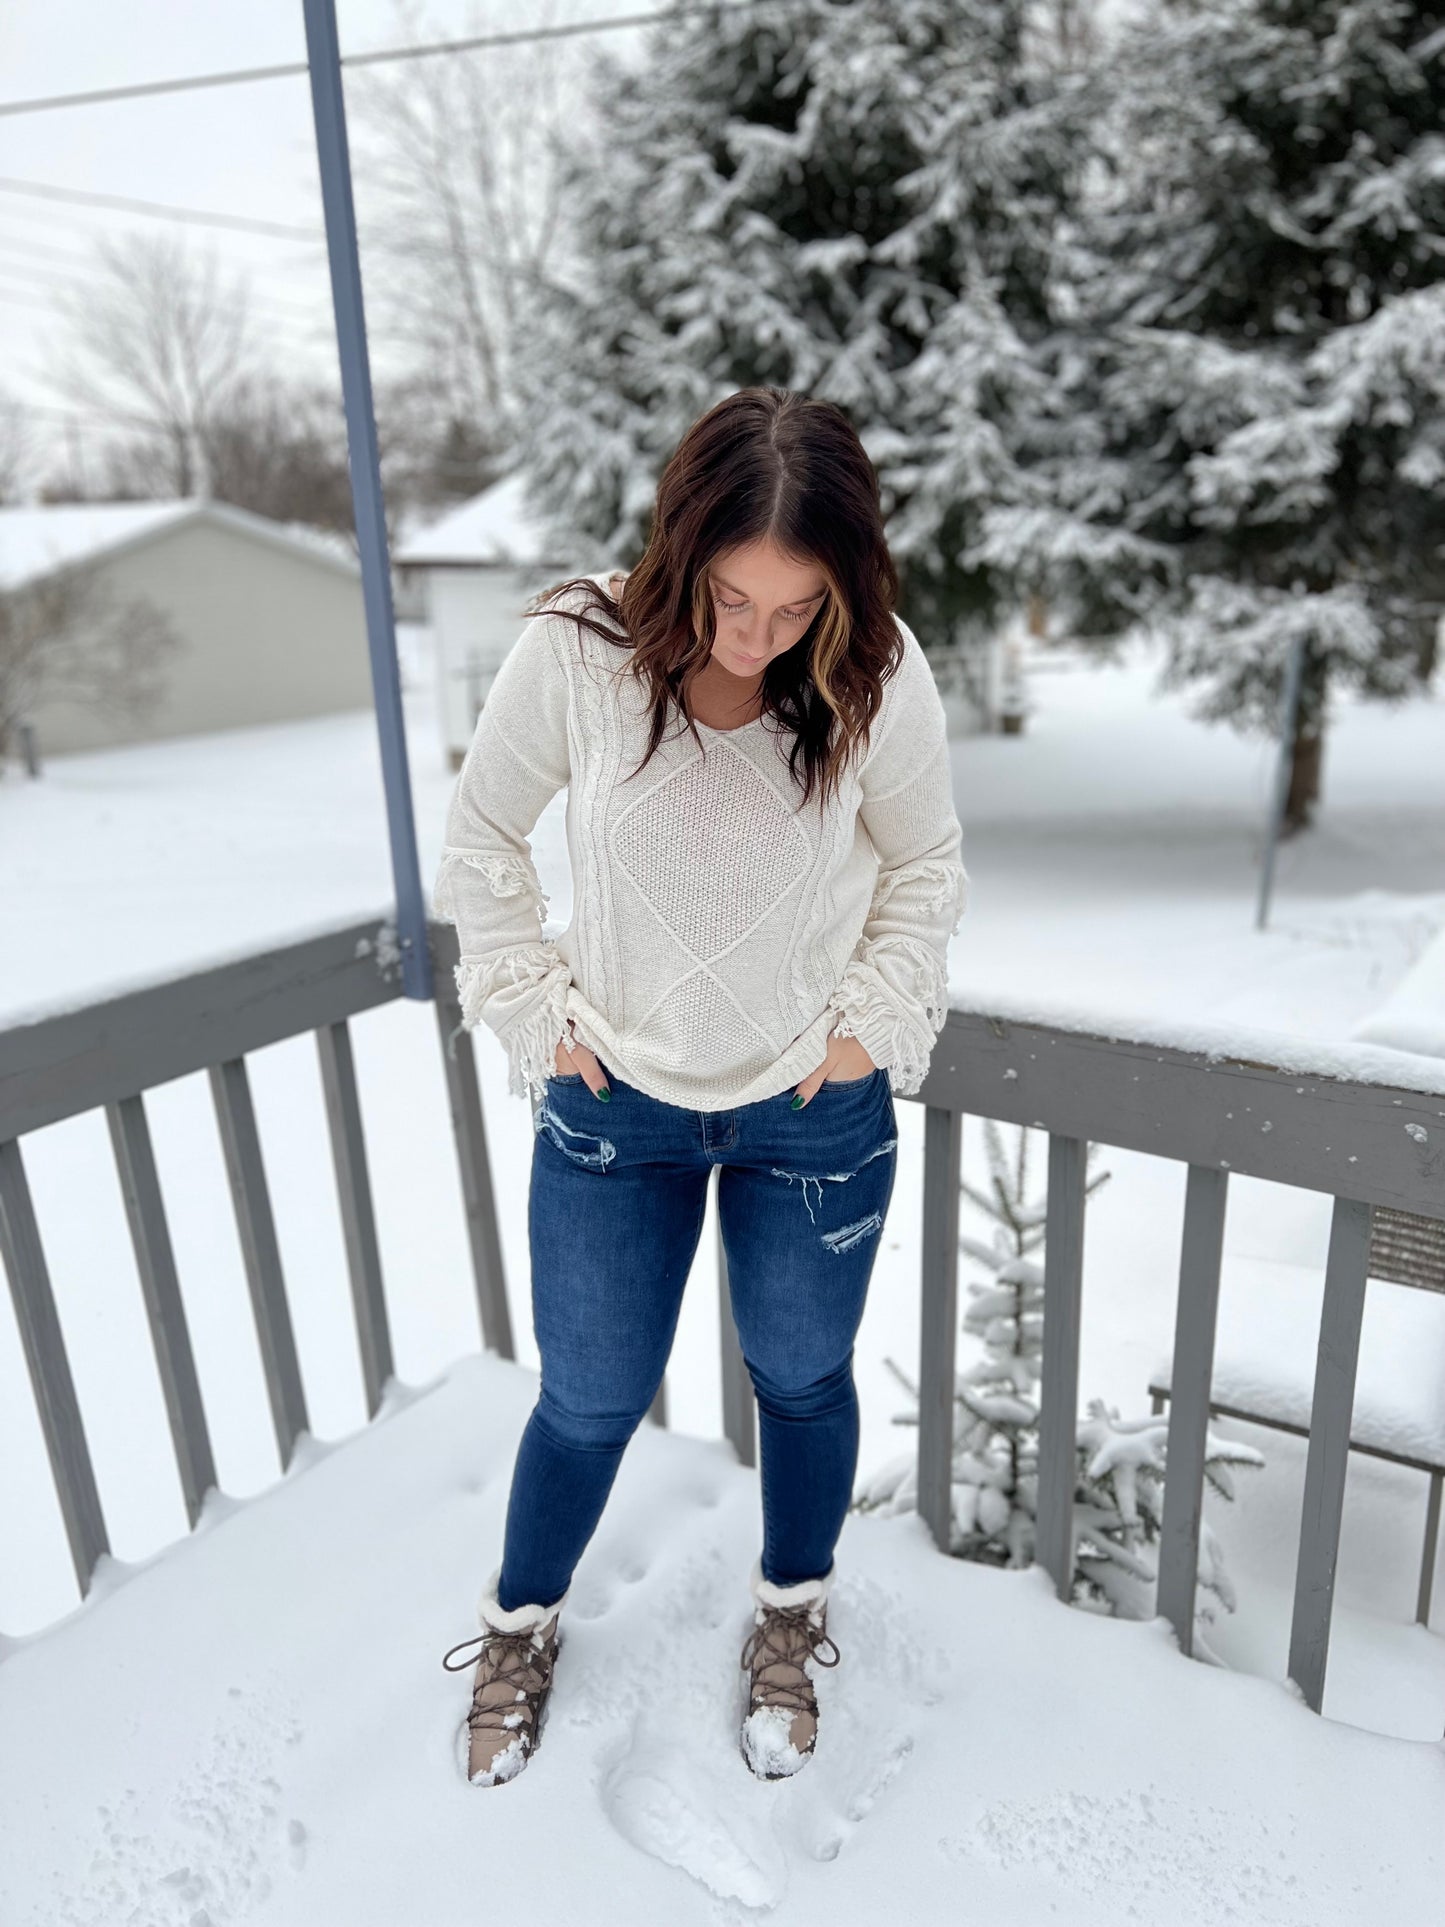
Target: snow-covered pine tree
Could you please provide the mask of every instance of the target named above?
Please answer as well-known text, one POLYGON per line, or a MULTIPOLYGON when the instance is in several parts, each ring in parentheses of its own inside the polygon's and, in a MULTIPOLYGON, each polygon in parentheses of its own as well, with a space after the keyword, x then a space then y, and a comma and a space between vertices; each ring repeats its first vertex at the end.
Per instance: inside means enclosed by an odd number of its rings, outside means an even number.
POLYGON ((626 559, 640 550, 658 469, 688 424, 737 387, 770 383, 840 402, 851 414, 878 468, 907 614, 930 647, 980 640, 994 628, 996 585, 975 547, 984 505, 1011 498, 1018 418, 1038 406, 1029 342, 1046 324, 1044 292, 1055 205, 1079 145, 1058 122, 1070 93, 1065 76, 1027 71, 1019 0, 762 0, 673 18, 651 35, 637 70, 597 58, 599 137, 580 151, 563 202, 574 222, 575 273, 540 290, 522 369, 529 405, 519 450, 557 549, 626 559))
MULTIPOLYGON (((996 1119, 982 1122, 990 1185, 983 1191, 963 1177, 960 1190, 993 1224, 989 1242, 961 1233, 958 1246, 993 1275, 988 1282, 970 1282, 962 1329, 980 1342, 981 1355, 955 1373, 951 1546, 954 1555, 1015 1569, 1033 1563, 1037 1485, 1038 1432, 1044 1308, 1042 1265, 1033 1256, 1046 1234, 1046 1196, 1028 1197, 1028 1128, 1020 1127, 1011 1157, 996 1119)), ((1149 1554, 1160 1538, 1168 1422, 1156 1417, 1127 1421, 1095 1398, 1078 1428, 1077 1523, 1073 1602, 1091 1609, 1133 1618, 1151 1615, 1157 1569, 1149 1554)), ((892 1515, 917 1508, 916 1450, 887 1463, 867 1482, 854 1501, 858 1510, 892 1515)), ((1201 1527, 1196 1618, 1205 1624, 1236 1603, 1221 1544, 1207 1520, 1201 1527)), ((1233 1498, 1232 1467, 1264 1464, 1255 1448, 1208 1433, 1204 1472, 1209 1485, 1224 1498, 1233 1498)), ((917 1425, 917 1388, 891 1359, 889 1365, 914 1402, 896 1422, 917 1425)), ((1086 1201, 1111 1175, 1102 1171, 1085 1184, 1086 1201)), ((1086 1165, 1099 1147, 1089 1144, 1086 1165)))
POLYGON ((1060 249, 1071 319, 1072 390, 1053 446, 1040 442, 1032 505, 1001 503, 986 527, 982 551, 999 567, 1036 566, 1071 603, 1075 633, 1114 637, 1140 624, 1166 645, 1165 683, 1199 685, 1196 714, 1275 734, 1285 665, 1296 637, 1306 646, 1299 730, 1287 815, 1292 828, 1310 820, 1331 686, 1398 700, 1431 672, 1445 592, 1445 118, 1445 9, 1413 0, 1162 0, 1106 54, 1109 110, 1099 114, 1089 218, 1060 249))

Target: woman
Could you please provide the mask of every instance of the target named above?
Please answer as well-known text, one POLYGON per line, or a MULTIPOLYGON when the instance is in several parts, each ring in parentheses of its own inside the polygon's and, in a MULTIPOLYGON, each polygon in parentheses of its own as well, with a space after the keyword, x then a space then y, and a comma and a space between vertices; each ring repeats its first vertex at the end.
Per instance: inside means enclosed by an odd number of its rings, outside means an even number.
POLYGON ((814 1749, 818 1713, 808 1661, 837 1664, 825 1607, 858 1455, 853 1346, 895 1176, 895 1094, 918 1090, 946 1010, 946 950, 967 896, 942 705, 921 645, 892 612, 898 579, 883 536, 876 472, 841 408, 781 389, 735 392, 692 426, 663 472, 647 550, 630 574, 578 578, 545 597, 495 677, 457 780, 435 898, 458 926, 463 1023, 488 1025, 507 1047, 511 1092, 535 1098, 528 1227, 541 1390, 516 1454, 501 1558, 479 1604, 482 1632, 445 1655, 450 1671, 476 1665, 467 1741, 468 1778, 483 1786, 511 1779, 531 1757, 553 1675, 562 1605, 626 1448, 661 1383, 715 1165, 732 1308, 759 1409, 764 1543, 751 1577, 753 1623, 743 1651, 742 1755, 769 1779, 797 1771, 814 1749), (571 926, 555 941, 541 936, 545 903, 526 840, 544 806, 565 785, 575 904, 571 926))

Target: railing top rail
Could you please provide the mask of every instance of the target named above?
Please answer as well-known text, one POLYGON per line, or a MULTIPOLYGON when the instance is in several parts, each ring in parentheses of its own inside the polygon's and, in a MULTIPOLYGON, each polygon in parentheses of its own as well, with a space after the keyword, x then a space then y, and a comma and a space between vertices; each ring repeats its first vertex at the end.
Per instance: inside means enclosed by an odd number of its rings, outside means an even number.
MULTIPOLYGON (((919 1101, 1445 1219, 1445 1093, 1347 1077, 1142 1038, 1126 1038, 951 1007, 919 1101)), ((0 1141, 389 1001, 402 993, 391 920, 379 916, 0 1031, 0 1141)), ((432 920, 433 943, 455 941, 451 926, 432 920)))
POLYGON ((0 1142, 387 1002, 401 994, 400 964, 391 919, 376 916, 210 968, 199 970, 0 1031, 0 1142))
POLYGON ((1436 1057, 1355 1038, 1331 1040, 1253 1026, 1225 1025, 1060 1006, 1040 1011, 1032 1002, 1015 1009, 1006 996, 983 1005, 954 994, 949 1001, 950 1012, 961 1017, 1011 1027, 1015 1032, 1037 1031, 1091 1038, 1100 1043, 1143 1046, 1217 1064, 1253 1066, 1296 1077, 1328 1078, 1345 1085, 1359 1084, 1445 1097, 1445 1055, 1436 1057))
POLYGON ((941 1033, 917 1101, 1089 1140, 1445 1219, 1445 1095, 1321 1074, 1147 1041, 1133 1041, 952 1008, 941 1033))

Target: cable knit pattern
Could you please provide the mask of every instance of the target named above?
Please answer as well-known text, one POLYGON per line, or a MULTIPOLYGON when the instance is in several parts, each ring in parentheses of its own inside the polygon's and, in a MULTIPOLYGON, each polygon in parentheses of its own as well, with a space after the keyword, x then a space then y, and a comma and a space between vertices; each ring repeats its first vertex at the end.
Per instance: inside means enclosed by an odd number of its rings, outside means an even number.
POLYGON ((823 813, 815 799, 802 809, 787 763, 788 740, 769 716, 729 732, 702 727, 702 750, 675 717, 652 761, 634 778, 647 738, 646 693, 625 673, 626 654, 553 613, 530 619, 494 678, 452 795, 434 893, 436 911, 459 928, 457 983, 465 1025, 486 1024, 506 1047, 512 1093, 540 1096, 567 1029, 627 1081, 660 1100, 708 1111, 761 1100, 794 1086, 823 1060, 830 1032, 857 1036, 900 1096, 918 1091, 947 1008, 946 951, 968 897, 942 705, 922 648, 903 622, 904 657, 885 687, 867 751, 823 813), (567 835, 575 895, 571 924, 554 938, 543 929, 546 904, 527 839, 547 802, 568 786, 567 835))

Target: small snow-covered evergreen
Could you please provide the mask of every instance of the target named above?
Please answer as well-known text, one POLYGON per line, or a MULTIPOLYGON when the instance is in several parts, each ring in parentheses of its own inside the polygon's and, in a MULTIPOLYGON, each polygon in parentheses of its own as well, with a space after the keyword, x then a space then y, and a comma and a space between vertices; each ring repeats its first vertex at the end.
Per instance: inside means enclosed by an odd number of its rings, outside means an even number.
MULTIPOLYGON (((956 1555, 1014 1568, 1033 1562, 1044 1307, 1043 1266, 1029 1255, 1042 1245, 1046 1230, 1046 1198, 1028 1197, 1028 1130, 1021 1127, 1012 1159, 996 1119, 982 1119, 990 1182, 985 1191, 962 1179, 961 1191, 995 1223, 989 1243, 961 1234, 959 1248, 993 1274, 987 1282, 970 1282, 962 1330, 979 1342, 981 1354, 955 1373, 951 1549, 956 1555)), ((1161 1416, 1127 1420, 1095 1398, 1078 1426, 1074 1603, 1136 1619, 1151 1615, 1157 1568, 1150 1555, 1161 1533, 1168 1423, 1161 1416)), ((890 1514, 911 1510, 917 1504, 916 1451, 887 1464, 866 1484, 855 1502, 859 1510, 890 1514)), ((1205 1622, 1236 1603, 1219 1538, 1206 1521, 1201 1527, 1196 1618, 1205 1622)), ((1264 1464, 1255 1448, 1208 1433, 1205 1476, 1220 1497, 1233 1498, 1232 1466, 1264 1464)), ((917 1424, 916 1388, 890 1359, 888 1363, 916 1403, 899 1422, 917 1424)), ((1085 1184, 1086 1199, 1109 1178, 1104 1171, 1085 1184)), ((1089 1144, 1085 1162, 1092 1162, 1097 1146, 1089 1144)))
MULTIPOLYGON (((1167 1418, 1151 1416, 1127 1421, 1096 1397, 1078 1428, 1080 1471, 1076 1500, 1075 1603, 1124 1617, 1141 1618, 1152 1614, 1157 1567, 1148 1552, 1158 1543, 1162 1523, 1168 1428, 1167 1418)), ((1207 1623, 1222 1609, 1234 1611, 1236 1597, 1219 1537, 1207 1520, 1201 1520, 1197 1571, 1196 1618, 1207 1623)), ((1207 1433, 1204 1467, 1207 1484, 1226 1500, 1234 1497, 1233 1467, 1262 1467, 1264 1458, 1254 1447, 1207 1433)))

